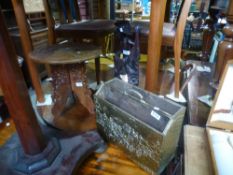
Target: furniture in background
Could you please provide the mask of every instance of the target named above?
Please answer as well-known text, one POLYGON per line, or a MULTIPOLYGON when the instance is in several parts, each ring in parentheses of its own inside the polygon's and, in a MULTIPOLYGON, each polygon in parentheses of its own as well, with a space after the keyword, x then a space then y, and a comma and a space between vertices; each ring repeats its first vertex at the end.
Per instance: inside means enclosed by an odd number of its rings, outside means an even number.
POLYGON ((215 71, 213 83, 218 84, 218 83, 220 79, 226 64, 228 60, 232 60, 233 58, 233 40, 232 42, 233 36, 233 25, 231 24, 232 25, 228 25, 223 28, 224 40, 221 42, 220 43, 218 47, 217 56, 216 68, 215 71))
MULTIPOLYGON (((198 98, 204 96, 206 97, 206 102, 210 104, 212 101, 215 94, 216 90, 211 87, 210 83, 213 77, 214 71, 214 64, 209 63, 207 62, 197 61, 193 61, 189 60, 186 64, 192 64, 194 68, 194 71, 192 77, 188 83, 187 86, 187 93, 186 97, 188 102, 187 101, 187 106, 188 110, 187 113, 188 119, 188 123, 195 126, 199 126, 204 127, 206 124, 210 110, 210 106, 200 101, 198 98), (206 70, 204 69, 202 68, 206 68, 206 70)), ((190 74, 189 72, 187 76, 190 76, 191 72, 190 74)))
MULTIPOLYGON (((91 94, 87 88, 87 81, 85 73, 85 66, 84 61, 97 58, 101 52, 99 47, 90 45, 86 46, 80 45, 75 46, 75 44, 66 44, 64 45, 56 45, 46 46, 43 49, 39 48, 32 50, 28 50, 27 55, 28 59, 34 63, 33 58, 38 62, 47 63, 52 65, 52 72, 51 73, 54 79, 52 81, 53 88, 53 92, 52 99, 50 97, 50 93, 46 95, 42 92, 42 97, 46 97, 46 103, 38 103, 37 108, 43 118, 49 123, 59 128, 67 131, 71 130, 77 132, 84 131, 95 128, 95 120, 93 103, 91 98, 91 94), (75 91, 75 98, 72 94, 72 90, 75 91), (66 67, 73 68, 69 72, 66 67), (90 122, 87 128, 85 122, 90 122), (62 66, 56 66, 56 64, 60 64, 62 66), (64 117, 67 113, 68 118, 64 117), (78 109, 77 105, 80 104, 78 109), (42 59, 39 62, 38 59, 42 59), (64 81, 66 83, 64 86, 64 81), (67 56, 67 60, 65 59, 67 56), (78 73, 77 75, 74 73, 78 73), (72 82, 70 78, 73 80, 72 82), (32 53, 30 52, 35 51, 32 53)), ((26 21, 25 20, 25 13, 23 5, 21 0, 12 0, 14 9, 16 14, 21 14, 16 16, 16 19, 19 25, 19 29, 24 33, 25 38, 22 39, 26 45, 23 45, 24 47, 31 46, 31 42, 26 21), (28 40, 24 39, 28 37, 28 40)))
POLYGON ((31 52, 30 55, 31 59, 37 63, 46 64, 50 65, 51 71, 52 82, 53 94, 53 100, 54 104, 52 108, 52 114, 56 117, 60 117, 74 104, 68 104, 68 101, 74 97, 74 103, 79 103, 91 114, 95 113, 94 109, 94 105, 91 97, 91 93, 88 87, 88 83, 86 75, 85 62, 86 61, 99 57, 101 51, 99 47, 93 46, 89 44, 65 43, 66 44, 53 45, 46 47, 37 49, 31 52))
POLYGON ((162 43, 162 36, 164 15, 165 17, 166 0, 159 0, 157 1, 152 1, 151 4, 150 24, 150 30, 148 38, 148 58, 147 63, 146 76, 145 89, 149 91, 153 91, 158 90, 158 75, 159 69, 160 51, 162 43))
MULTIPOLYGON (((26 60, 24 55, 19 32, 15 18, 14 12, 11 1, 1 1, 0 4, 1 5, 3 14, 6 20, 6 23, 15 47, 16 48, 16 52, 19 57, 23 58, 24 61, 22 62, 21 69, 23 73, 27 86, 30 87, 32 86, 31 79, 29 74, 28 67, 25 60, 26 60)), ((40 45, 47 44, 47 31, 46 26, 45 15, 41 8, 37 8, 36 11, 32 11, 32 9, 35 10, 35 8, 29 8, 30 11, 26 14, 27 22, 29 23, 30 33, 32 40, 33 47, 39 47, 40 45)), ((40 78, 45 78, 43 77, 47 76, 47 72, 45 70, 44 66, 38 65, 36 65, 36 67, 39 72, 40 78)), ((41 3, 42 5, 42 1, 40 1, 41 3)))
MULTIPOLYGON (((93 42, 98 45, 102 46, 103 55, 105 55, 105 39, 109 34, 113 33, 115 27, 113 21, 101 19, 95 20, 97 18, 96 15, 91 14, 90 17, 91 20, 84 21, 80 21, 79 8, 77 2, 73 0, 69 1, 64 1, 64 4, 59 3, 62 1, 53 0, 53 1, 44 0, 45 11, 48 28, 48 32, 49 44, 55 44, 58 38, 72 39, 81 42, 85 40, 89 42, 93 42), (56 17, 54 14, 55 12, 59 14, 56 17)), ((96 71, 96 75, 97 83, 100 81, 99 77, 100 65, 100 61, 98 57, 95 60, 96 71)), ((99 7, 98 10, 95 8, 93 6, 93 1, 89 1, 89 7, 92 7, 91 12, 99 11, 103 10, 99 7)))
MULTIPOLYGON (((158 77, 160 58, 160 54, 161 44, 167 46, 173 46, 175 63, 175 87, 174 94, 175 98, 179 98, 180 84, 180 63, 182 47, 183 36, 187 17, 188 15, 189 9, 191 5, 192 0, 185 0, 183 3, 179 18, 178 21, 177 26, 176 28, 174 24, 168 23, 164 25, 163 35, 157 36, 153 36, 153 29, 156 25, 153 21, 153 20, 157 20, 158 21, 163 19, 163 16, 159 16, 159 15, 155 18, 153 18, 153 9, 152 12, 150 22, 151 27, 150 30, 148 50, 148 56, 146 82, 146 89, 150 91, 155 91, 153 90, 158 89, 158 77), (161 43, 158 43, 161 36, 161 43), (158 16, 161 19, 157 19, 158 16), (168 27, 165 26, 170 26, 168 27)), ((162 33, 162 20, 161 23, 161 27, 160 31, 156 31, 158 35, 162 33)), ((154 3, 154 4, 157 8, 164 9, 158 6, 158 4, 154 3)), ((152 9, 153 7, 153 1, 152 3, 152 9)), ((161 12, 160 15, 162 14, 161 12)))
POLYGON ((15 14, 16 19, 19 29, 20 36, 21 38, 21 42, 24 54, 24 58, 27 64, 33 87, 34 87, 38 102, 44 102, 45 100, 40 80, 40 76, 35 63, 30 59, 29 54, 33 49, 33 46, 30 34, 29 27, 26 25, 27 23, 25 12, 20 9, 23 8, 23 1, 21 0, 12 0, 12 2, 15 14))

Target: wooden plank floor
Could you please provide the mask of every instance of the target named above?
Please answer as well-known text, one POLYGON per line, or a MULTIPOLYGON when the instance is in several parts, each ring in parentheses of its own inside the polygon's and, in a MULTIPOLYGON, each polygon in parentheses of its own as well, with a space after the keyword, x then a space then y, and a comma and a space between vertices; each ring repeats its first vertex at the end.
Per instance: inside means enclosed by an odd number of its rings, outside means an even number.
MULTIPOLYGON (((84 162, 80 168, 74 171, 74 175, 146 175, 147 173, 141 169, 128 159, 125 154, 114 145, 109 145, 105 153, 99 154, 93 154, 89 159, 84 162)), ((8 120, 0 125, 0 145, 4 144, 16 130, 14 125, 11 119, 8 120), (7 122, 10 123, 6 125, 7 122)), ((164 74, 160 76, 161 88, 161 94, 165 94, 169 92, 172 86, 173 79, 171 74, 164 74)), ((101 77, 103 81, 113 78, 113 73, 112 69, 107 69, 101 72, 101 77)), ((145 64, 142 63, 140 71, 140 87, 144 88, 145 76, 145 64)), ((92 81, 95 79, 93 70, 89 67, 87 72, 89 77, 92 81)))
MULTIPOLYGON (((124 153, 115 146, 113 145, 108 145, 108 146, 107 150, 103 153, 99 154, 96 153, 90 156, 78 169, 74 170, 74 171, 73 175, 146 175, 148 174, 133 163, 133 162, 128 159, 124 153)), ((14 123, 10 118, 0 125, 0 145, 2 145, 16 132, 14 123)))

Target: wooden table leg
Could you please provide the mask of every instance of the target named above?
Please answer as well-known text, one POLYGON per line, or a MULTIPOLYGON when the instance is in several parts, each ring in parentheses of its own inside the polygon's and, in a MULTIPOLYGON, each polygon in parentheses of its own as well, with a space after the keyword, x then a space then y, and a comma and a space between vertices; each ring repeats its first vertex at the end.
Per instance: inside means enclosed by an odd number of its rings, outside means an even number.
POLYGON ((66 105, 69 97, 72 96, 72 90, 71 86, 70 81, 69 71, 66 65, 51 65, 52 86, 53 88, 53 97, 54 105, 52 111, 52 113, 55 117, 60 116, 61 116, 63 112, 64 112, 66 107, 69 107, 66 105))
POLYGON ((16 128, 25 153, 29 155, 35 155, 42 152, 46 146, 47 142, 45 141, 40 128, 37 122, 35 114, 31 105, 30 97, 29 96, 27 87, 23 78, 22 73, 18 65, 17 61, 16 53, 6 27, 2 12, 0 12, 0 59, 1 57, 0 66, 0 79, 1 87, 3 91, 5 100, 9 110, 10 115, 13 119, 15 123, 16 128))
POLYGON ((68 67, 70 75, 71 86, 75 96, 76 96, 81 104, 92 114, 96 113, 95 112, 94 108, 94 104, 91 97, 91 92, 88 88, 88 84, 86 74, 86 70, 85 63, 81 63, 79 64, 72 64, 68 65, 68 67))
POLYGON ((148 58, 146 72, 146 82, 145 89, 152 92, 156 90, 157 91, 159 90, 158 79, 159 65, 160 61, 160 57, 162 38, 163 24, 164 20, 166 4, 167 0, 152 0, 151 3, 150 27, 149 39, 148 44, 148 58))

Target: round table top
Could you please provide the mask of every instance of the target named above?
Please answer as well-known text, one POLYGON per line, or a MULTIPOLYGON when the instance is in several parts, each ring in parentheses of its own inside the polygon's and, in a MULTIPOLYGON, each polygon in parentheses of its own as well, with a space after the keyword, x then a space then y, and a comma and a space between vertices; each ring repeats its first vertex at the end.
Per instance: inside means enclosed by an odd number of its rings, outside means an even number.
POLYGON ((87 36, 94 37, 105 36, 109 34, 114 32, 116 27, 113 20, 97 19, 95 20, 91 20, 76 22, 75 23, 61 24, 57 27, 56 26, 55 30, 58 35, 60 35, 68 37, 73 37, 84 36, 89 37, 87 36))
POLYGON ((47 64, 64 64, 81 63, 88 60, 94 59, 100 56, 101 52, 101 48, 90 44, 67 43, 66 43, 62 44, 56 44, 51 46, 43 47, 36 49, 30 53, 30 55, 31 59, 38 63, 47 64))

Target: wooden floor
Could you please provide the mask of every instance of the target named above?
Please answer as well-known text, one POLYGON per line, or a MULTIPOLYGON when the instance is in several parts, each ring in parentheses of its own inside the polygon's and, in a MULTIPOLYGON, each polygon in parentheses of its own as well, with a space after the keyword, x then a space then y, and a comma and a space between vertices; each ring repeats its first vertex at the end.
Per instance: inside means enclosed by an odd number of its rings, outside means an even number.
MULTIPOLYGON (((89 159, 85 161, 79 169, 75 170, 74 174, 81 175, 144 175, 148 174, 133 163, 133 162, 129 160, 123 152, 113 145, 109 145, 107 150, 105 153, 92 155, 89 159)), ((0 125, 0 145, 4 144, 15 131, 14 123, 9 119, 0 125)), ((160 76, 161 88, 160 93, 166 94, 172 89, 173 85, 173 75, 169 73, 160 76)), ((108 68, 103 70, 102 70, 101 74, 102 80, 106 81, 107 80, 113 78, 113 73, 112 69, 108 68)), ((145 76, 145 64, 140 64, 140 87, 144 88, 145 76)), ((94 78, 94 70, 89 66, 87 73, 90 78, 90 83, 94 78)))

